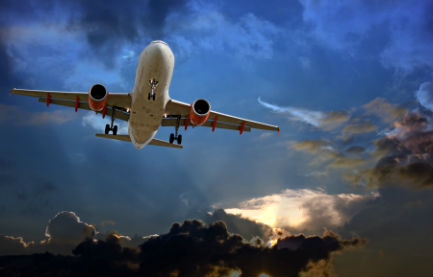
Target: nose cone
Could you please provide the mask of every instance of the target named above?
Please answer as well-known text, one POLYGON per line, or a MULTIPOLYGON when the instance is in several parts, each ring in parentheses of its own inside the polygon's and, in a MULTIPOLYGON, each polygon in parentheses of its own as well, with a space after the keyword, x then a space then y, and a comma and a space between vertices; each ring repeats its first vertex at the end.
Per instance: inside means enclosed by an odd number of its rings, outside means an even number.
POLYGON ((160 40, 156 40, 151 42, 148 47, 147 47, 151 55, 154 59, 165 60, 174 60, 174 56, 168 44, 160 40))
POLYGON ((155 40, 150 43, 151 44, 163 44, 168 46, 169 45, 165 42, 161 40, 155 40))

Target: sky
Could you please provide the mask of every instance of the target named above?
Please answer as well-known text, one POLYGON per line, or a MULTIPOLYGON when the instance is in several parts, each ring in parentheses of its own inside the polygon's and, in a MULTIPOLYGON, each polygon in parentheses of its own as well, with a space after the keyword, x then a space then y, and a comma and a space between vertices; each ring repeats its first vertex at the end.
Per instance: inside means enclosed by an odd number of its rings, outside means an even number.
MULTIPOLYGON (((53 265, 61 259, 70 275, 83 273, 91 262, 90 272, 106 274, 259 276, 304 275, 377 276, 432 276, 433 272, 433 197, 433 91, 432 87, 433 49, 432 1, 224 1, 152 1, 5 1, 0 2, 0 127, 2 131, 0 148, 0 267, 5 273, 24 272, 20 264, 30 263, 26 258, 46 252, 61 256, 42 255, 43 266, 32 264, 40 273, 55 272, 53 265), (88 91, 93 84, 101 83, 111 92, 129 92, 133 89, 138 56, 151 40, 167 41, 175 56, 175 67, 169 93, 172 98, 186 102, 207 98, 214 110, 280 126, 280 134, 256 130, 240 135, 233 131, 192 128, 182 132, 184 149, 180 150, 149 146, 137 151, 132 144, 95 138, 110 120, 90 112, 40 104, 37 99, 9 94, 11 88, 75 91, 88 91), (210 254, 200 249, 211 249, 210 254)), ((166 126, 158 131, 156 138, 167 140, 172 130, 166 126)), ((120 132, 126 133, 126 125, 118 121, 120 132)))

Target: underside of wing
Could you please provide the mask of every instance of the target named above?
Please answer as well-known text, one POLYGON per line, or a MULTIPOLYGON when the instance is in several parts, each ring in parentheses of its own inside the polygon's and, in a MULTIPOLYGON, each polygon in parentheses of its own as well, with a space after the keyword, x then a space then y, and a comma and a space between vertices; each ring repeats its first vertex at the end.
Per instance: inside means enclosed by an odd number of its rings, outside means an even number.
MULTIPOLYGON (((212 131, 216 128, 229 129, 234 130, 238 130, 242 133, 244 131, 249 131, 254 128, 258 129, 275 131, 279 132, 279 127, 274 125, 264 123, 247 119, 229 115, 210 110, 208 119, 200 126, 212 127, 212 131)), ((188 126, 188 118, 190 114, 191 110, 191 105, 183 102, 172 99, 171 98, 166 107, 167 118, 162 120, 162 126, 177 126, 177 118, 175 117, 180 117, 180 126, 188 126)))
POLYGON ((89 104, 89 92, 73 92, 51 91, 16 89, 12 89, 10 93, 21 95, 29 96, 38 98, 39 102, 44 102, 48 106, 51 104, 66 106, 75 108, 75 111, 82 109, 91 110, 104 115, 106 114, 122 120, 128 121, 129 117, 129 111, 131 104, 131 98, 129 94, 125 93, 109 93, 105 91, 106 95, 100 100, 103 101, 103 106, 100 106, 100 109, 94 109, 89 104))

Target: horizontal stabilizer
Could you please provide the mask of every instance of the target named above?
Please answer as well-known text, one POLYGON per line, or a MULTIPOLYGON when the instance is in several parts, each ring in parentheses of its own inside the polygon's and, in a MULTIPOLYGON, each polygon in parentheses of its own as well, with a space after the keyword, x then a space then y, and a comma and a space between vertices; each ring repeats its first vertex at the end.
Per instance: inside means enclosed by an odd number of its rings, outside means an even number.
MULTIPOLYGON (((103 134, 96 134, 97 137, 105 138, 110 139, 125 141, 129 141, 130 142, 131 140, 129 135, 121 135, 103 134)), ((152 139, 149 144, 150 145, 163 146, 168 147, 179 148, 183 148, 183 146, 181 145, 170 143, 169 142, 157 139, 152 139)))

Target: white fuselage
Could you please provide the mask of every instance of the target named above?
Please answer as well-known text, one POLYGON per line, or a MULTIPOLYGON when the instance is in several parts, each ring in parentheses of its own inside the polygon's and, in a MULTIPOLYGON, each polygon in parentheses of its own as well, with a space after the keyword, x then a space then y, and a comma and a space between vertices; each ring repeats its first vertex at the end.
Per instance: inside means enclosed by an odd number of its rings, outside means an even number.
POLYGON ((142 51, 139 57, 136 73, 135 84, 131 94, 131 101, 130 116, 128 124, 128 132, 134 146, 138 149, 142 148, 152 140, 156 134, 160 126, 165 110, 166 105, 170 98, 168 93, 174 67, 174 56, 170 48, 165 42, 159 41, 153 41, 142 51), (150 79, 158 81, 158 85, 154 91, 156 95, 155 100, 147 98, 152 87, 149 83, 150 79))

